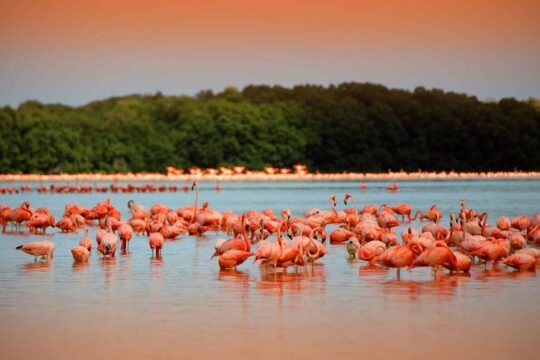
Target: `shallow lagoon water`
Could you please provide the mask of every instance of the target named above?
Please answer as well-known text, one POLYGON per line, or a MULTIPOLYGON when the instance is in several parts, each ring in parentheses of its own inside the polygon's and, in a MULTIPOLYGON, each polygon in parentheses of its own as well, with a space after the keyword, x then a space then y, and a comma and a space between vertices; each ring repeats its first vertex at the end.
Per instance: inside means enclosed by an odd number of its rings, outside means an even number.
MULTIPOLYGON (((401 272, 401 280, 397 280, 395 270, 367 266, 364 262, 347 262, 345 246, 327 245, 331 253, 305 272, 267 273, 249 260, 234 271, 220 272, 216 261, 209 261, 215 239, 225 235, 212 233, 200 238, 184 235, 177 240, 165 242, 162 259, 152 259, 146 237, 133 237, 128 254, 104 261, 94 252, 88 266, 73 266, 70 250, 83 234, 64 234, 48 229, 49 236, 0 235, 0 350, 2 359, 85 359, 106 358, 129 359, 178 359, 223 358, 227 359, 372 358, 454 359, 458 357, 484 359, 537 358, 539 351, 536 342, 539 320, 540 280, 535 273, 517 273, 500 265, 498 271, 476 265, 469 276, 444 274, 434 282, 430 269, 420 268, 401 272), (46 238, 56 243, 55 258, 51 264, 34 263, 32 257, 14 250, 19 243, 46 238)), ((283 208, 290 208, 296 216, 313 207, 328 208, 327 198, 334 193, 341 199, 346 192, 354 194, 360 205, 409 202, 415 211, 437 204, 447 219, 450 212, 458 210, 461 196, 468 198, 468 207, 489 212, 491 224, 500 215, 532 214, 540 211, 540 180, 518 181, 402 181, 397 193, 384 192, 385 182, 369 182, 365 192, 361 192, 357 182, 222 183, 223 191, 216 192, 211 183, 201 183, 200 201, 208 201, 213 208, 239 212, 251 209, 273 208, 277 214, 283 208)), ((107 197, 128 218, 126 203, 130 198, 148 207, 157 202, 175 208, 193 202, 193 193, 97 194, 32 194, 0 195, 0 203, 15 206, 28 199, 34 208, 48 206, 58 220, 66 203, 72 202, 90 207, 107 197)), ((96 229, 92 228, 89 233, 94 239, 96 229)))

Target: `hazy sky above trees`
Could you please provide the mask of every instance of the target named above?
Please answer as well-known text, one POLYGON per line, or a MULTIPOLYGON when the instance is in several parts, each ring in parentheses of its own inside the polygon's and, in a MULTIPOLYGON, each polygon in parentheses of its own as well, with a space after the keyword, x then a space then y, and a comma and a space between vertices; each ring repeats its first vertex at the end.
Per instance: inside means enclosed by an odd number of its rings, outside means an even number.
POLYGON ((419 85, 472 94, 482 99, 513 96, 519 98, 540 97, 540 20, 540 0, 391 0, 387 1, 365 0, 187 0, 64 1, 60 0, 0 0, 0 105, 16 105, 28 99, 77 105, 114 95, 137 93, 193 94, 205 88, 220 90, 230 85, 240 87, 250 84, 280 84, 286 86, 305 83, 327 84, 345 81, 373 82, 395 87, 411 89, 419 85))

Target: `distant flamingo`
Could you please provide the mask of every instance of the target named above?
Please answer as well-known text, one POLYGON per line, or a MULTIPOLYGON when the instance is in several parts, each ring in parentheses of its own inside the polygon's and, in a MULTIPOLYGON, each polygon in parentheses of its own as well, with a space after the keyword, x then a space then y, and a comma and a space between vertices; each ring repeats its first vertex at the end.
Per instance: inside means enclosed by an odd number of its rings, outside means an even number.
POLYGON ((7 215, 8 220, 16 224, 17 232, 21 232, 21 224, 29 222, 32 216, 33 212, 31 208, 29 203, 25 200, 19 207, 14 209, 9 213, 7 215))
POLYGON ((416 220, 417 216, 420 216, 421 221, 426 219, 435 223, 438 223, 440 219, 442 219, 443 215, 440 211, 434 203, 427 212, 423 212, 419 209, 415 214, 415 216, 411 218, 412 221, 416 220))
POLYGON ((142 205, 136 204, 133 200, 129 200, 127 204, 127 205, 133 215, 134 214, 140 213, 138 214, 144 214, 146 213, 146 209, 142 205))
POLYGON ((405 215, 406 216, 407 216, 409 222, 411 222, 411 215, 412 209, 410 205, 405 203, 401 203, 396 205, 390 206, 387 205, 383 203, 380 208, 384 208, 386 207, 390 208, 393 212, 401 216, 401 221, 404 222, 405 215))

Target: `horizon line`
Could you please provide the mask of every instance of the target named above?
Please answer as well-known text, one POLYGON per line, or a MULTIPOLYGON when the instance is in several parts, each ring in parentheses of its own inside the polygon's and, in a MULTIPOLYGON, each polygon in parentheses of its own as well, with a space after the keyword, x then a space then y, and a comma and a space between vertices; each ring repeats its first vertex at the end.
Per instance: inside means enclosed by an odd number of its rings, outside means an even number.
POLYGON ((413 88, 403 87, 394 87, 379 83, 367 81, 362 82, 358 81, 344 81, 337 83, 332 83, 310 82, 287 85, 264 83, 252 83, 241 86, 228 85, 220 89, 210 87, 206 88, 202 88, 190 94, 183 92, 174 93, 166 92, 158 89, 150 92, 145 91, 117 94, 104 95, 103 97, 90 100, 79 103, 70 103, 59 101, 46 102, 36 98, 31 98, 21 101, 17 104, 7 103, 2 103, 0 107, 4 108, 9 107, 17 110, 21 105, 32 102, 36 102, 42 105, 58 105, 73 108, 80 108, 93 103, 112 99, 137 96, 146 97, 160 95, 168 97, 189 97, 194 98, 200 93, 206 91, 212 91, 213 95, 221 94, 228 89, 233 88, 241 92, 247 87, 253 86, 258 87, 266 86, 271 88, 278 87, 292 90, 297 87, 308 86, 318 86, 326 88, 352 83, 356 84, 381 86, 385 87, 389 90, 397 90, 412 93, 418 88, 423 88, 429 91, 439 90, 447 94, 453 94, 464 95, 468 97, 475 98, 480 102, 487 103, 493 103, 498 102, 504 99, 512 99, 522 102, 540 100, 540 96, 530 95, 525 97, 511 96, 505 96, 497 97, 493 96, 482 98, 475 94, 453 90, 444 89, 436 86, 430 87, 423 85, 417 85, 413 88))

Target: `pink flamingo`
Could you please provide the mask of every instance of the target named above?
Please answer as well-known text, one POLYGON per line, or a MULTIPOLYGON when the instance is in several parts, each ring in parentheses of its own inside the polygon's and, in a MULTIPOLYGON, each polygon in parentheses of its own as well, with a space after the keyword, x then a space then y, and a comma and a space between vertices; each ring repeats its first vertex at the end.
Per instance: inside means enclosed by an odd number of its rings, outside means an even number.
POLYGON ((55 247, 54 243, 50 241, 39 241, 37 242, 30 242, 16 247, 16 250, 20 250, 35 257, 34 261, 36 261, 39 256, 45 257, 48 263, 52 259, 55 247))
POLYGON ((387 248, 386 244, 380 241, 375 240, 367 243, 360 247, 358 251, 358 259, 366 261, 370 261, 374 258, 382 254, 387 248))
POLYGON ((88 235, 88 229, 86 226, 84 229, 84 234, 82 238, 80 239, 79 244, 79 245, 84 247, 90 252, 92 248, 92 241, 90 237, 88 235))
POLYGON ((437 241, 435 247, 426 250, 420 254, 413 260, 409 266, 409 269, 419 266, 428 266, 432 267, 434 276, 435 278, 436 276, 437 269, 443 266, 450 266, 457 269, 458 266, 456 256, 450 249, 444 241, 437 241))
POLYGON ((127 223, 123 223, 117 228, 118 235, 121 241, 121 249, 122 251, 126 251, 128 246, 127 244, 128 244, 132 237, 133 230, 131 226, 127 223))
POLYGON ((82 246, 76 246, 71 249, 71 251, 72 255, 75 262, 79 263, 83 263, 88 262, 89 257, 90 253, 86 247, 82 246))
POLYGON ((118 239, 116 235, 112 232, 110 220, 107 216, 106 219, 107 230, 101 239, 101 244, 100 242, 98 246, 98 250, 105 258, 108 254, 111 257, 115 257, 115 253, 117 248, 117 243, 118 239))
POLYGON ((516 253, 509 256, 502 260, 503 263, 508 266, 516 269, 519 271, 531 271, 536 272, 536 258, 526 253, 516 253))
POLYGON ((377 263, 379 263, 386 267, 392 267, 397 268, 397 278, 400 279, 400 269, 403 267, 408 266, 412 263, 416 256, 422 252, 421 248, 415 243, 411 241, 407 246, 403 246, 397 245, 390 248, 386 250, 382 253, 380 255, 376 256, 369 261, 370 265, 377 263))
POLYGON ((161 250, 163 246, 164 242, 164 239, 162 234, 158 232, 155 232, 150 234, 149 241, 149 246, 152 252, 152 256, 154 256, 154 249, 155 251, 155 256, 160 258, 161 254, 161 250))

